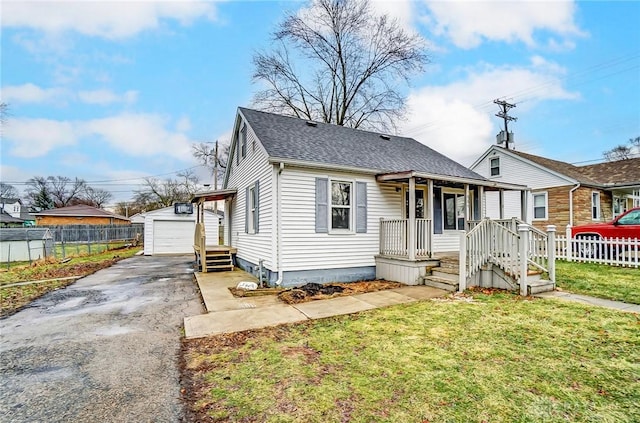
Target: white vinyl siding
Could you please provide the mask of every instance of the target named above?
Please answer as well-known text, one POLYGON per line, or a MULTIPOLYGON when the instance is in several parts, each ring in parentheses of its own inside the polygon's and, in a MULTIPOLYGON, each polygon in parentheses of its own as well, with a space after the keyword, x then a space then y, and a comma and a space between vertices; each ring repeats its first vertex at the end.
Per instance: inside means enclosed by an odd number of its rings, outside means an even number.
MULTIPOLYGON (((247 144, 251 145, 255 142, 257 147, 247 149, 246 156, 238 163, 234 161, 230 163, 229 177, 225 188, 237 188, 237 195, 233 198, 231 206, 230 221, 231 230, 230 239, 231 246, 237 248, 237 257, 257 265, 262 258, 266 267, 276 271, 272 253, 272 237, 273 233, 272 214, 272 201, 273 186, 272 179, 273 165, 269 164, 266 152, 262 146, 256 139, 255 135, 249 126, 246 126, 247 144), (245 233, 246 188, 254 185, 259 180, 259 210, 258 233, 252 234, 245 233)), ((236 145, 236 155, 241 145, 236 145)))
POLYGON ((392 219, 402 219, 401 191, 392 185, 378 184, 373 176, 286 167, 281 175, 282 245, 282 270, 288 271, 375 266, 374 256, 379 253, 379 218, 392 219), (367 204, 367 233, 316 233, 315 215, 316 211, 315 195, 316 191, 316 178, 324 178, 337 181, 353 181, 354 190, 357 182, 366 182, 367 204))
MULTIPOLYGON (((480 161, 471 167, 473 171, 490 180, 499 178, 500 182, 524 185, 534 190, 540 190, 553 187, 571 185, 574 181, 561 177, 554 173, 539 167, 520 157, 514 157, 504 152, 499 148, 495 148, 480 161), (499 176, 491 176, 491 158, 499 158, 499 176)), ((519 191, 504 191, 504 218, 521 217, 521 199, 519 191)), ((486 216, 492 218, 499 218, 499 196, 497 192, 486 191, 485 203, 486 216)), ((529 194, 527 201, 529 210, 527 215, 530 222, 533 217, 532 198, 529 194)))

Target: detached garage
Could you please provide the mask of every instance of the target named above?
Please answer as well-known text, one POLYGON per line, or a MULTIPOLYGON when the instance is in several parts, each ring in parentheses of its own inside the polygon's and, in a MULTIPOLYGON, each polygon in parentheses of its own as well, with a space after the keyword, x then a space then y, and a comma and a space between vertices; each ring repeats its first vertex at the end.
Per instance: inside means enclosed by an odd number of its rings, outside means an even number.
MULTIPOLYGON (((188 254, 194 252, 193 246, 194 238, 196 217, 190 204, 183 204, 179 203, 173 206, 144 213, 144 255, 165 254, 188 254)), ((205 225, 206 236, 208 240, 218 240, 219 220, 214 212, 206 210, 205 225)))

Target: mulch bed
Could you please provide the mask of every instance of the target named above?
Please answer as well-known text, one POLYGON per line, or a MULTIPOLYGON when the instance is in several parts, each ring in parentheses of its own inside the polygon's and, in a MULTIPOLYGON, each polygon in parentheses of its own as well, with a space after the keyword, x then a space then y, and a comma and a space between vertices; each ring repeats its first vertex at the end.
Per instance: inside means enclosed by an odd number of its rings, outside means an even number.
POLYGON ((320 284, 314 283, 308 283, 302 286, 286 290, 278 294, 278 298, 288 304, 296 304, 316 300, 327 299, 341 296, 345 296, 390 289, 398 288, 404 286, 404 284, 382 280, 374 280, 372 281, 364 281, 341 283, 320 284))

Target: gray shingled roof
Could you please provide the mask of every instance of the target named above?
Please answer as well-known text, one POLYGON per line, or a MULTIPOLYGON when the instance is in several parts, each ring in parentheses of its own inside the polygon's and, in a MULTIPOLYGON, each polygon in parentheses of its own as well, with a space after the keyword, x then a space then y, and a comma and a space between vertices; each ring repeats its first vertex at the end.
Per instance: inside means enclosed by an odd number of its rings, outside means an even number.
POLYGON ((388 140, 381 138, 380 133, 358 130, 345 127, 317 122, 315 127, 308 125, 306 120, 243 108, 238 108, 263 145, 270 157, 373 170, 383 173, 413 171, 446 176, 485 180, 485 178, 421 143, 411 138, 390 135, 388 140))

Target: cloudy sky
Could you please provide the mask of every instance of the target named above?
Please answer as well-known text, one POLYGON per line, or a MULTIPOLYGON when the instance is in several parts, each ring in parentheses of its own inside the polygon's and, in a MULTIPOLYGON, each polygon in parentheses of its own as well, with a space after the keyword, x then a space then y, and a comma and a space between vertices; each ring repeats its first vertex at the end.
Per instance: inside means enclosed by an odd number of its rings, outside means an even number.
MULTIPOLYGON (((249 107, 257 86, 251 83, 253 53, 271 46, 270 33, 286 11, 297 10, 306 3, 294 1, 101 1, 4 1, 1 6, 1 98, 10 105, 10 116, 3 128, 0 156, 0 179, 22 189, 26 180, 34 176, 58 175, 83 178, 95 186, 113 191, 116 200, 128 200, 145 176, 169 177, 196 164, 189 153, 191 143, 217 140, 227 142, 237 106, 249 107)), ((640 2, 636 1, 459 1, 373 1, 376 11, 393 15, 410 31, 417 31, 428 41, 431 63, 423 74, 414 76, 407 91, 410 112, 400 131, 467 165, 491 145, 503 122, 493 115, 499 110, 492 101, 500 97, 518 105, 509 113, 519 119, 509 127, 515 131, 517 149, 572 163, 600 159, 603 151, 640 134, 640 2)))

